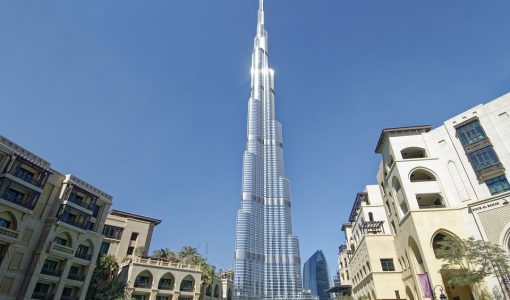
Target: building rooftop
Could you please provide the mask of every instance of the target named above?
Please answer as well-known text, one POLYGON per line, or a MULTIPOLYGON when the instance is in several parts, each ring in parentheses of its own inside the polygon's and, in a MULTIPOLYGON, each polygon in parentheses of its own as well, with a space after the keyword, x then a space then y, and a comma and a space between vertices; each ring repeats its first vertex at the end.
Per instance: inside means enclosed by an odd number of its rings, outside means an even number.
POLYGON ((405 127, 391 128, 387 128, 382 130, 381 134, 376 147, 375 152, 376 153, 381 153, 384 146, 389 136, 401 135, 408 134, 419 134, 428 132, 432 129, 432 125, 422 125, 418 126, 405 127))
POLYGON ((162 222, 161 220, 145 216, 135 214, 118 210, 113 210, 109 213, 112 215, 140 220, 150 222, 155 224, 156 225, 160 224, 162 222))

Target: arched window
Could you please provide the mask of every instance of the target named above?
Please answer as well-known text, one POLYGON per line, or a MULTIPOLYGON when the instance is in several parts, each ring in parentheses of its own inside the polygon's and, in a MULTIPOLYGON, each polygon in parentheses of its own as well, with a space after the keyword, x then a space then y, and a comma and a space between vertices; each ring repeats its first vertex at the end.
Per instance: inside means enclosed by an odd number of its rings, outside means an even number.
POLYGON ((432 245, 435 257, 439 259, 441 257, 440 253, 440 249, 442 246, 441 242, 445 240, 444 239, 447 237, 445 235, 441 233, 437 233, 434 237, 432 243, 432 245))
POLYGON ((415 169, 410 175, 410 181, 413 182, 433 181, 436 181, 436 177, 429 171, 424 169, 415 169))
POLYGON ((180 287, 180 291, 191 292, 193 292, 194 288, 194 279, 192 276, 188 275, 181 281, 180 287))
POLYGON ((425 158, 427 157, 425 149, 418 147, 409 147, 402 150, 401 153, 403 159, 410 159, 425 158))
MULTIPOLYGON (((163 290, 173 290, 174 288, 175 279, 173 275, 170 273, 166 273, 166 274, 162 276, 158 284, 158 289, 163 290)), ((208 287, 208 289, 209 291, 210 287, 208 287)), ((209 294, 210 296, 210 291, 209 294)))
POLYGON ((6 228, 12 230, 16 230, 17 227, 16 220, 13 214, 9 212, 5 211, 0 213, 0 227, 6 228))
POLYGON ((72 247, 72 243, 70 235, 66 232, 61 232, 53 239, 53 243, 68 247, 72 247))
POLYGON ((213 293, 214 298, 219 298, 219 285, 216 285, 214 289, 214 295, 213 293))
POLYGON ((370 212, 368 213, 369 219, 372 223, 374 221, 373 214, 374 213, 370 212))
POLYGON ((87 260, 91 260, 93 251, 93 245, 90 240, 86 240, 79 245, 76 251, 75 256, 76 257, 87 260))
POLYGON ((152 288, 152 283, 153 277, 152 275, 148 270, 141 272, 135 279, 134 287, 137 288, 152 288))

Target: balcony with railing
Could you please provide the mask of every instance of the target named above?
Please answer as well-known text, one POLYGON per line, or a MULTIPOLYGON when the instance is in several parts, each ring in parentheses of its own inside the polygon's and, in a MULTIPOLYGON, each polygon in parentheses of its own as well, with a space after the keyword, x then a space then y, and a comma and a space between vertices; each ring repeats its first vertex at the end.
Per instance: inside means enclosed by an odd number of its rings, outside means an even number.
POLYGON ((58 256, 62 256, 68 258, 73 257, 74 253, 74 249, 71 247, 66 246, 55 242, 51 242, 49 248, 51 253, 58 256))
POLYGON ((63 213, 58 216, 58 220, 61 222, 68 224, 83 230, 87 230, 89 221, 88 222, 88 218, 81 216, 81 218, 77 215, 69 214, 67 213, 63 213))
POLYGON ((62 272, 60 269, 56 269, 44 267, 41 270, 41 274, 49 275, 55 277, 60 277, 62 273, 62 272))
POLYGON ((83 197, 76 194, 77 193, 72 193, 67 200, 68 201, 77 205, 88 210, 92 211, 95 204, 95 202, 87 201, 86 198, 83 197))
POLYGON ((1 198, 9 202, 30 210, 33 210, 37 202, 40 193, 32 192, 27 192, 16 189, 11 188, 11 185, 8 179, 6 179, 4 188, 0 189, 1 198))
POLYGON ((34 292, 31 297, 32 299, 43 300, 53 300, 54 296, 55 295, 51 293, 41 292, 34 292))
POLYGON ((19 235, 19 231, 18 231, 8 228, 0 226, 0 240, 5 242, 10 243, 16 242, 17 239, 19 235))
POLYGON ((90 261, 92 257, 92 254, 82 253, 78 253, 78 251, 75 255, 75 257, 85 260, 90 261))
POLYGON ((416 197, 418 203, 419 209, 431 209, 444 208, 446 207, 444 201, 442 197, 439 193, 433 193, 431 194, 417 194, 416 197))

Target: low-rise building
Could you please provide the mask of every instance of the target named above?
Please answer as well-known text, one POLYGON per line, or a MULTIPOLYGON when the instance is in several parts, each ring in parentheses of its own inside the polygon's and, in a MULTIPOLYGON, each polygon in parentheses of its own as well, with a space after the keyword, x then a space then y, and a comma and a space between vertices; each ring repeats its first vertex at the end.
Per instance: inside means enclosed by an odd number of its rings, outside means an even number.
POLYGON ((481 299, 483 293, 497 299, 509 294, 508 275, 504 272, 496 272, 495 276, 487 277, 483 283, 476 286, 451 287, 447 274, 438 273, 443 262, 437 255, 438 244, 445 237, 465 239, 471 237, 499 244, 505 250, 510 252, 510 185, 505 171, 510 167, 510 93, 483 105, 479 105, 451 119, 434 129, 430 126, 419 126, 383 129, 375 151, 383 157, 376 175, 378 186, 368 186, 366 192, 368 202, 357 197, 348 223, 343 226, 347 243, 339 253, 339 268, 343 278, 349 276, 355 298, 366 297, 370 299, 396 299, 400 297, 412 300, 436 297, 442 288, 449 299, 481 299), (376 267, 382 268, 388 291, 399 291, 391 298, 370 284, 371 279, 375 284, 376 267), (376 227, 364 225, 370 218, 366 211, 373 212, 373 222, 381 222, 384 232, 369 232, 376 227), (371 263, 363 271, 363 262, 379 256, 380 264, 371 263), (373 199, 377 199, 377 214, 373 209, 373 199))
POLYGON ((161 223, 161 220, 118 210, 112 210, 106 220, 103 232, 105 238, 101 247, 101 254, 116 256, 121 268, 118 280, 126 284, 126 298, 140 300, 209 300, 232 299, 232 280, 228 278, 216 278, 208 288, 203 285, 201 269, 197 267, 148 256, 152 236, 155 226, 161 223))
POLYGON ((0 299, 84 299, 103 237, 101 233, 112 200, 111 196, 73 175, 64 175, 51 168, 50 163, 0 135, 0 299))

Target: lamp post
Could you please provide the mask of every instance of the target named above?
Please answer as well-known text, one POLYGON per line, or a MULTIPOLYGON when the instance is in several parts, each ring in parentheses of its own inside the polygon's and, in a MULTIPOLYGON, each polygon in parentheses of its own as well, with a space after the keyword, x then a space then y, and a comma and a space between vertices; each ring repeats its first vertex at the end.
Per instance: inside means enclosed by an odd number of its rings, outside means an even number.
POLYGON ((436 285, 433 289, 434 295, 434 299, 445 300, 447 300, 447 298, 445 294, 444 293, 444 288, 440 285, 436 285), (439 288, 439 292, 440 292, 439 298, 437 298, 435 297, 436 293, 436 289, 439 288))

